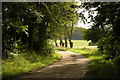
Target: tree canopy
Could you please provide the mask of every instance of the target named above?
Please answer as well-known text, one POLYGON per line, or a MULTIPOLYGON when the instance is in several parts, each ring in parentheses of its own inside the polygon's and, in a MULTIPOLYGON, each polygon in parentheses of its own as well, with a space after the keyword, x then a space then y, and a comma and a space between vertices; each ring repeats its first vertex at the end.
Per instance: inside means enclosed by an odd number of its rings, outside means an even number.
MULTIPOLYGON (((70 30, 69 29, 71 30, 72 27, 70 26, 74 26, 72 24, 77 22, 78 18, 77 11, 76 13, 75 8, 71 7, 72 5, 76 5, 76 3, 66 2, 32 2, 34 3, 28 2, 6 2, 2 4, 3 19, 3 33, 2 31, 3 37, 3 49, 3 56, 7 56, 9 51, 14 51, 12 52, 18 53, 23 50, 26 49, 38 51, 43 51, 44 55, 46 52, 47 54, 52 52, 50 50, 52 49, 50 45, 49 44, 49 40, 51 39, 53 40, 58 38, 59 37, 64 37, 66 33, 64 33, 66 29, 67 28, 68 28, 66 32, 70 30)), ((68 33, 67 37, 69 35, 68 33)))

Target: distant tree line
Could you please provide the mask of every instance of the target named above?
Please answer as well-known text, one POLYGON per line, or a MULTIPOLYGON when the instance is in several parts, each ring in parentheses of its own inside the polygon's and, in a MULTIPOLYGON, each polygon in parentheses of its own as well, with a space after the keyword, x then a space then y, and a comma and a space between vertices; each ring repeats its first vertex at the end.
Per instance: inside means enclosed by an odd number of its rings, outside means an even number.
MULTIPOLYGON (((83 33, 85 29, 81 27, 73 27, 71 38, 71 40, 83 40, 83 33)), ((66 47, 66 48, 71 46, 68 46, 69 38, 69 36, 67 35, 62 35, 64 36, 60 38, 62 39, 57 38, 59 39, 55 40, 56 47, 63 46, 61 47, 66 47), (60 40, 60 44, 59 41, 58 40, 60 40)), ((75 45, 74 44, 73 42, 71 48, 75 45)), ((70 42, 69 45, 71 45, 70 42)))

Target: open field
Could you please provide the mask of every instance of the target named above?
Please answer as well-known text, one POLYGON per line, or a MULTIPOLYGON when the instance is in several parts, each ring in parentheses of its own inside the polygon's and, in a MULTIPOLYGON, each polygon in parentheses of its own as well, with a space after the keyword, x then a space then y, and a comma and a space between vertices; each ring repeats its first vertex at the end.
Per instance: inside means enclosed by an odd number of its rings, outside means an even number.
MULTIPOLYGON (((88 45, 90 41, 82 40, 72 40, 73 44, 73 48, 79 48, 84 47, 88 47, 88 45)), ((58 46, 60 46, 60 42, 61 41, 57 40, 58 46)), ((69 41, 67 41, 68 43, 68 48, 70 46, 69 43, 69 41)), ((64 39, 63 42, 65 43, 64 39)), ((55 44, 54 43, 54 45, 55 45, 55 44)))

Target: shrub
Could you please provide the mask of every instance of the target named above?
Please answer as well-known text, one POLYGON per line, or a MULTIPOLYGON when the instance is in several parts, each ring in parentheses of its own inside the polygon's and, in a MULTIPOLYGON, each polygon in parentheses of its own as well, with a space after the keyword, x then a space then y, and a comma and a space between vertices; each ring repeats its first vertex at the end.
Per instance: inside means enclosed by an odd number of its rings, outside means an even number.
POLYGON ((113 60, 119 67, 120 65, 120 56, 118 56, 114 58, 113 60))

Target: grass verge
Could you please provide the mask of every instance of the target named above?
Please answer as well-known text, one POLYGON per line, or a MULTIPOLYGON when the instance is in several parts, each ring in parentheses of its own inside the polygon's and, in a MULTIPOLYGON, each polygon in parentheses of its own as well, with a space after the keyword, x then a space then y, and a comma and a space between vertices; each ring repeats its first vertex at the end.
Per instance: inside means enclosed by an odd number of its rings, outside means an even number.
POLYGON ((11 59, 3 60, 2 63, 2 76, 3 80, 5 78, 13 77, 11 76, 17 75, 21 73, 27 72, 34 69, 43 67, 48 65, 49 64, 50 64, 60 59, 61 57, 61 55, 60 54, 56 52, 51 55, 47 56, 46 56, 35 54, 35 52, 32 53, 32 54, 28 52, 24 53, 20 53, 22 54, 15 56, 11 59))
POLYGON ((120 67, 116 65, 113 61, 109 60, 109 61, 104 59, 106 55, 102 54, 100 54, 97 50, 97 48, 87 48, 83 47, 85 48, 73 49, 65 49, 63 50, 68 50, 82 55, 88 58, 89 60, 90 58, 89 70, 87 74, 88 75, 83 76, 86 78, 119 78, 120 71, 119 73, 120 70, 120 67))
POLYGON ((69 50, 69 48, 59 47, 58 47, 54 49, 57 49, 55 50, 65 51, 69 50))

